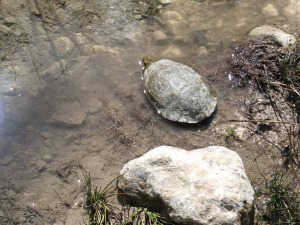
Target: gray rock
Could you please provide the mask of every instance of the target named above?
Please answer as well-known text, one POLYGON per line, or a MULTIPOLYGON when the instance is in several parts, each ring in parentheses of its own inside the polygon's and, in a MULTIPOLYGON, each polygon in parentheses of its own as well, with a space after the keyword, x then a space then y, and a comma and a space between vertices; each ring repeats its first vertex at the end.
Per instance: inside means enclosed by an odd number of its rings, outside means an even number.
POLYGON ((281 30, 268 25, 263 25, 252 30, 249 34, 248 39, 254 41, 259 41, 267 39, 270 39, 279 44, 284 48, 287 48, 295 46, 296 40, 293 36, 288 34, 281 30))
POLYGON ((67 65, 67 60, 63 59, 62 59, 53 64, 48 68, 44 70, 40 73, 42 78, 46 81, 49 82, 56 80, 57 78, 63 74, 66 69, 67 65))
POLYGON ((55 110, 53 114, 50 118, 48 122, 51 123, 61 126, 68 127, 74 127, 82 125, 85 120, 86 116, 86 115, 82 109, 82 107, 76 102, 62 102, 60 105, 56 106, 55 110))
POLYGON ((49 154, 45 154, 44 156, 43 154, 43 159, 46 163, 50 163, 53 159, 53 156, 49 154))
POLYGON ((216 146, 211 146, 206 148, 189 151, 173 147, 165 146, 161 146, 151 150, 142 156, 127 163, 123 168, 120 173, 117 184, 119 193, 122 193, 123 201, 133 205, 152 208, 159 211, 170 218, 174 222, 179 224, 200 225, 252 225, 254 217, 254 191, 246 175, 242 161, 238 154, 224 147, 216 146))
POLYGON ((0 165, 8 165, 12 162, 14 158, 11 156, 7 155, 0 161, 0 165))
POLYGON ((74 46, 73 42, 68 38, 66 37, 59 37, 61 38, 57 38, 54 42, 53 40, 53 44, 55 48, 55 52, 58 57, 63 58, 69 55, 70 55, 73 50, 74 46))

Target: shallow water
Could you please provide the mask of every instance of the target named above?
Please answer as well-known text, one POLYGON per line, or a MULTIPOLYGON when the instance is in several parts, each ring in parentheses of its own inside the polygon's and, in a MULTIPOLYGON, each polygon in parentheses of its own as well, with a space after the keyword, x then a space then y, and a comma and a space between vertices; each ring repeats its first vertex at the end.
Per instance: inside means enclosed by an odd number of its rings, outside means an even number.
MULTIPOLYGON (((119 171, 126 162, 159 145, 171 145, 188 149, 193 149, 211 145, 224 144, 224 140, 218 136, 216 131, 229 119, 241 119, 243 100, 249 96, 248 90, 234 89, 225 73, 227 67, 226 60, 230 55, 233 45, 243 41, 254 27, 265 24, 270 24, 294 33, 296 17, 287 17, 285 9, 290 3, 285 0, 271 1, 278 10, 279 16, 267 16, 262 10, 267 4, 263 1, 254 0, 216 1, 212 0, 202 1, 180 0, 161 9, 161 16, 156 16, 150 20, 138 20, 133 16, 139 14, 138 6, 125 1, 98 1, 90 3, 104 6, 103 19, 94 17, 81 27, 72 27, 71 23, 63 23, 69 20, 66 15, 57 13, 61 18, 62 23, 47 31, 40 24, 33 21, 24 28, 33 33, 32 44, 21 49, 10 62, 3 62, 0 79, 1 83, 0 98, 0 183, 1 195, 0 199, 1 211, 6 224, 21 220, 29 224, 52 223, 65 220, 65 213, 83 196, 82 191, 84 178, 79 165, 90 171, 97 184, 102 185, 116 177, 119 171), (137 62, 145 55, 158 59, 167 58, 183 63, 192 67, 211 82, 218 92, 218 108, 215 114, 205 122, 194 125, 185 125, 167 121, 160 116, 147 101, 143 94, 142 71, 137 62), (87 38, 84 44, 77 42, 73 51, 64 57, 65 61, 59 61, 60 57, 54 54, 51 44, 47 40, 61 36, 68 36, 76 44, 76 32, 85 34, 87 38), (162 41, 155 40, 152 33, 159 30, 166 34, 167 39, 162 41), (54 120, 60 117, 64 121, 74 117, 78 126, 54 120), (44 72, 55 64, 57 68, 50 73, 44 72), (64 29, 59 29, 62 24, 64 29)), ((236 146, 236 151, 242 156, 249 174, 254 171, 251 160, 254 156, 251 147, 247 148, 236 146)))

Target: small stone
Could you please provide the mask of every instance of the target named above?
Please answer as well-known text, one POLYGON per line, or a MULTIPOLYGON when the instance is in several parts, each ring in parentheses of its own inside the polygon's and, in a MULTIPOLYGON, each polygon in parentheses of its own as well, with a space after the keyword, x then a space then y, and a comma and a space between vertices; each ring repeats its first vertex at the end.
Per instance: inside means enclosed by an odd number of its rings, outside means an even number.
POLYGON ((43 157, 43 160, 48 163, 50 163, 52 161, 53 157, 53 156, 49 154, 45 154, 43 157))
POLYGON ((270 3, 265 7, 264 7, 262 11, 263 13, 264 14, 270 16, 277 16, 279 15, 277 10, 274 6, 274 5, 270 3))
POLYGON ((13 157, 11 156, 5 156, 0 162, 1 165, 8 165, 13 161, 13 157))
POLYGON ((172 3, 172 0, 158 0, 159 4, 163 5, 167 5, 172 3))
POLYGON ((22 216, 18 218, 17 221, 18 224, 24 224, 26 222, 26 218, 23 216, 22 216))
POLYGON ((41 160, 37 160, 35 163, 35 167, 38 171, 42 171, 46 169, 47 163, 45 161, 41 160))
POLYGON ((202 46, 200 48, 199 46, 198 54, 201 55, 207 55, 208 53, 208 51, 206 47, 202 46))
POLYGON ((168 58, 177 57, 182 57, 182 53, 180 49, 176 46, 174 45, 169 46, 166 50, 165 49, 162 53, 162 55, 168 57, 168 58))
POLYGON ((12 33, 12 30, 10 28, 5 25, 0 24, 0 33, 8 34, 12 33))
POLYGON ((74 127, 82 125, 86 118, 86 115, 83 110, 79 103, 75 102, 61 102, 60 104, 55 107, 55 110, 48 122, 51 123, 55 124, 59 126, 70 127, 74 127))
POLYGON ((67 56, 73 51, 74 45, 72 41, 67 37, 59 37, 61 38, 57 38, 53 43, 55 47, 55 52, 57 56, 63 58, 67 56))
POLYGON ((295 46, 296 40, 292 35, 288 34, 281 30, 277 28, 268 25, 264 25, 253 29, 249 34, 248 36, 249 40, 254 41, 260 41, 268 39, 270 39, 279 44, 284 48, 287 48, 295 46))
POLYGON ((103 107, 102 101, 101 103, 98 99, 94 98, 90 98, 85 104, 84 107, 87 112, 93 114, 100 111, 103 107))
POLYGON ((75 35, 75 39, 77 44, 80 45, 86 44, 88 41, 88 40, 87 36, 86 36, 81 33, 76 33, 75 35))
POLYGON ((179 22, 183 20, 182 16, 177 12, 175 11, 164 11, 166 12, 162 13, 162 15, 161 15, 164 20, 173 20, 179 22))
POLYGON ((167 38, 167 36, 164 32, 160 31, 154 31, 153 34, 153 40, 157 43, 161 44, 166 42, 167 38))
POLYGON ((50 67, 46 69, 40 73, 43 79, 47 81, 52 81, 56 79, 61 75, 63 74, 66 68, 67 64, 67 60, 63 59, 62 59, 57 62, 56 62, 50 67))
POLYGON ((141 20, 142 19, 142 15, 136 15, 133 17, 137 20, 141 20))
POLYGON ((0 217, 4 217, 5 216, 4 212, 0 209, 0 217))
POLYGON ((54 134, 46 131, 42 131, 41 133, 40 131, 40 135, 46 138, 53 138, 54 136, 54 134))
POLYGON ((14 190, 10 189, 7 191, 7 196, 12 199, 16 197, 17 194, 14 190))
POLYGON ((10 26, 16 24, 17 22, 16 18, 11 16, 7 16, 9 17, 4 18, 4 24, 8 26, 10 26))
POLYGON ((249 137, 249 133, 247 128, 241 127, 237 127, 234 132, 235 132, 234 136, 238 139, 242 141, 246 141, 249 137))

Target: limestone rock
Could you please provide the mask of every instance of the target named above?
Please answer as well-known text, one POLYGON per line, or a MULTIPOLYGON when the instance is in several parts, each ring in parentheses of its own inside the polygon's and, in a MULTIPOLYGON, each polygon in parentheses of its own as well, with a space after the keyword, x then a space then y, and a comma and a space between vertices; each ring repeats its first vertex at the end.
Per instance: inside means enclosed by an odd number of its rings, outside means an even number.
POLYGON ((287 48, 295 46, 296 40, 293 36, 286 33, 280 29, 267 25, 263 25, 252 30, 249 34, 249 40, 255 41, 259 41, 267 39, 270 39, 281 45, 283 48, 287 48))
POLYGON ((189 151, 178 148, 167 146, 161 146, 151 150, 142 156, 127 163, 123 168, 120 173, 117 184, 119 193, 122 193, 123 201, 138 206, 149 207, 162 213, 178 224, 200 225, 252 225, 254 216, 254 191, 246 175, 242 161, 238 154, 224 147, 215 146, 189 151))
POLYGON ((61 126, 68 127, 72 127, 79 126, 85 121, 86 115, 82 109, 82 107, 76 102, 62 102, 60 105, 56 106, 55 110, 53 114, 50 118, 48 122, 51 123, 61 126))

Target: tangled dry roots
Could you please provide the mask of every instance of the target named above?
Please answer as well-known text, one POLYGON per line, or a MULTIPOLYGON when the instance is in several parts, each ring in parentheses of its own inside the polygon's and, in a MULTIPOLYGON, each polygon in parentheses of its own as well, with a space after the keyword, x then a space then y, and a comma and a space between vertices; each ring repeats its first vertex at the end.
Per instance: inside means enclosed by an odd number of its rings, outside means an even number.
POLYGON ((249 43, 244 45, 240 45, 235 48, 231 58, 229 60, 230 65, 231 63, 232 68, 230 72, 233 77, 233 81, 237 87, 245 87, 249 82, 257 87, 261 90, 265 90, 267 81, 271 81, 278 80, 283 75, 281 59, 283 54, 279 52, 279 46, 275 43, 271 41, 265 41, 258 43, 249 43))

